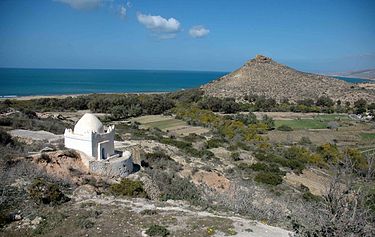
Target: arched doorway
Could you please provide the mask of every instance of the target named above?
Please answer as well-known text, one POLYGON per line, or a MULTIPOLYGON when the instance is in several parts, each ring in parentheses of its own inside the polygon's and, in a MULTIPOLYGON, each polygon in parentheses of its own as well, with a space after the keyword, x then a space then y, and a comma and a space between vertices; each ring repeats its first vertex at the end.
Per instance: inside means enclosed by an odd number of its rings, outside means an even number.
POLYGON ((102 148, 101 151, 101 156, 103 160, 106 159, 105 148, 102 148))

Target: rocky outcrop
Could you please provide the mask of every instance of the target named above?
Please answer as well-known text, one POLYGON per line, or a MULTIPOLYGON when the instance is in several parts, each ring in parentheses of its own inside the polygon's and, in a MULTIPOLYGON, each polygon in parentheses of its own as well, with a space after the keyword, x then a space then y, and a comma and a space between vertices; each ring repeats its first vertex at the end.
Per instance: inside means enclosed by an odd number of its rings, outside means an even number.
POLYGON ((375 90, 362 88, 354 84, 350 84, 334 78, 310 73, 301 72, 276 62, 270 58, 258 54, 255 58, 245 63, 242 67, 237 70, 201 87, 207 95, 218 97, 233 97, 237 99, 241 99, 248 94, 253 94, 269 98, 273 98, 279 101, 286 99, 290 101, 295 101, 303 99, 316 99, 321 96, 328 96, 335 100, 354 102, 360 98, 365 98, 370 102, 375 102, 375 90))

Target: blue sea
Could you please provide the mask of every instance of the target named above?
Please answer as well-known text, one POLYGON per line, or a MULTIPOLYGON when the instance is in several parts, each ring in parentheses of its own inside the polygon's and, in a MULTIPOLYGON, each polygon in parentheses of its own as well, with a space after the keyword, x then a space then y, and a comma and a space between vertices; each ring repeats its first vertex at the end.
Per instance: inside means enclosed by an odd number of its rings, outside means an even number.
MULTIPOLYGON (((227 72, 184 71, 145 70, 104 70, 100 69, 96 70, 88 69, 16 69, 0 68, 0 97, 11 97, 35 95, 56 95, 75 94, 98 93, 113 93, 136 92, 169 92, 184 89, 195 88, 208 82, 227 74, 227 72)), ((366 81, 367 80, 352 78, 338 78, 353 83, 366 81)))

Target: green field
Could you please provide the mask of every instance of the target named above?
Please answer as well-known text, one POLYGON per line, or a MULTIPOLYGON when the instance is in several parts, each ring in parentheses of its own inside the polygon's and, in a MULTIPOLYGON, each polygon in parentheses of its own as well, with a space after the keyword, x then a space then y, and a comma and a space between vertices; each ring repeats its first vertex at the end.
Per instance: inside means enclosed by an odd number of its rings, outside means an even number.
POLYGON ((278 127, 282 125, 285 125, 290 127, 294 129, 323 129, 327 128, 327 123, 316 119, 300 119, 298 120, 276 120, 275 122, 275 126, 278 127))
POLYGON ((209 132, 209 129, 197 126, 191 126, 189 125, 185 122, 181 120, 175 119, 175 118, 171 116, 157 115, 146 115, 148 116, 143 116, 131 119, 133 120, 131 121, 137 122, 141 124, 141 128, 157 128, 163 131, 168 132, 172 132, 178 135, 184 136, 188 135, 192 133, 197 134, 203 134, 209 132))
POLYGON ((161 129, 161 130, 166 129, 173 127, 182 126, 187 126, 186 122, 180 120, 174 119, 167 119, 169 120, 165 120, 152 122, 142 124, 143 126, 150 127, 155 127, 161 129))
POLYGON ((360 135, 363 140, 375 140, 375 133, 361 133, 360 135))

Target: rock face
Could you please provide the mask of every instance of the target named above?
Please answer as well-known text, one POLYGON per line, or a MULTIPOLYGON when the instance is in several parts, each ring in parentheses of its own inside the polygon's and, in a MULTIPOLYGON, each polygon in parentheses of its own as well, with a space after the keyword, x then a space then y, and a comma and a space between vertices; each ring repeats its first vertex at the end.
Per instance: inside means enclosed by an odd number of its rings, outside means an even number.
POLYGON ((309 73, 301 72, 276 62, 270 58, 258 54, 255 58, 247 62, 240 68, 235 71, 205 85, 201 87, 207 95, 218 97, 233 97, 237 99, 241 99, 248 94, 253 94, 269 98, 273 98, 280 101, 286 98, 290 101, 295 101, 303 99, 316 99, 321 96, 328 96, 334 100, 348 101, 353 102, 360 98, 364 98, 371 102, 375 101, 375 91, 361 88, 355 85, 330 77, 309 73))

